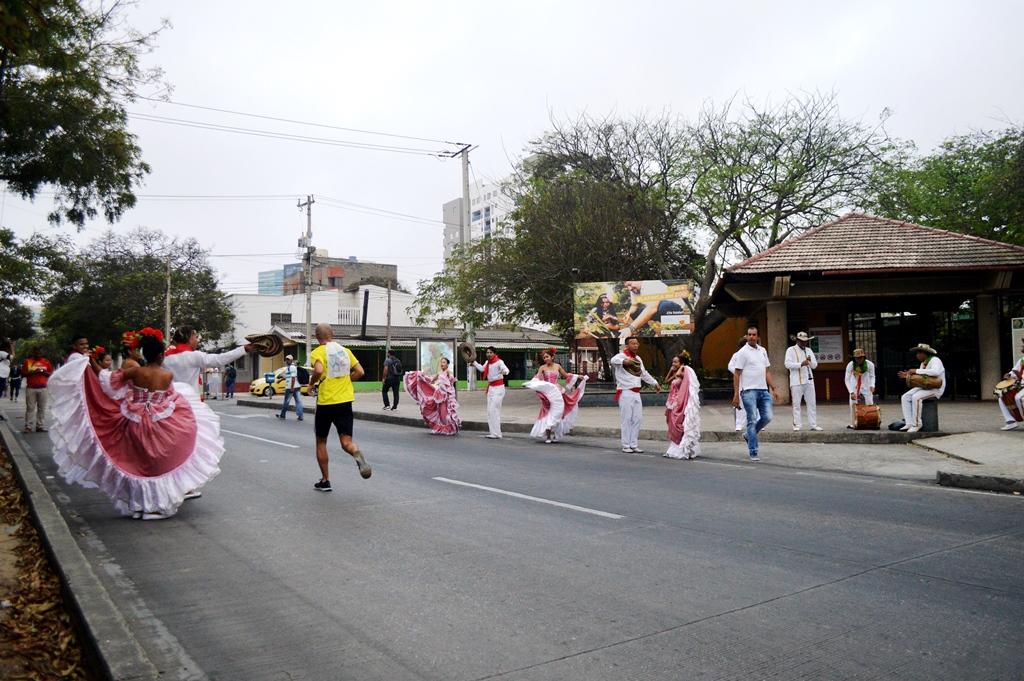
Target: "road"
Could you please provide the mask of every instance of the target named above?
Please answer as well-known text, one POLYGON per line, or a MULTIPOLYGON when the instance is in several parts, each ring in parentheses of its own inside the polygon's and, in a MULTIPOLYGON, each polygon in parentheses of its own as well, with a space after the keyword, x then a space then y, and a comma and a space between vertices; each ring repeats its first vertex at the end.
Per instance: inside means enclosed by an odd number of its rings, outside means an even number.
POLYGON ((710 457, 696 462, 621 454, 616 442, 544 445, 516 436, 496 443, 472 434, 443 439, 419 429, 356 421, 356 437, 375 473, 366 481, 331 439, 333 493, 317 493, 311 422, 279 421, 268 411, 217 404, 227 449, 220 476, 171 520, 146 523, 118 517, 104 495, 56 479, 40 435, 23 440, 76 538, 134 632, 166 679, 557 680, 737 678, 1019 678, 1024 664, 1024 507, 1019 497, 964 492, 911 481, 792 470, 710 457))

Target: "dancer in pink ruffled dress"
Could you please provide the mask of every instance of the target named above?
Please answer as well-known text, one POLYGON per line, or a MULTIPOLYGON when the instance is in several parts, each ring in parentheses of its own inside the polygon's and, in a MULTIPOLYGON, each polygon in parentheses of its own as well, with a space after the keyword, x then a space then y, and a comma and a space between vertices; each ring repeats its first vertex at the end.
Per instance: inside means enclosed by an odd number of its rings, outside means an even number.
POLYGON ((437 375, 431 376, 425 372, 413 371, 404 373, 404 381, 407 394, 418 403, 424 421, 431 429, 432 433, 442 435, 457 435, 462 426, 458 413, 459 405, 457 399, 456 378, 449 369, 449 360, 443 357, 440 361, 440 370, 437 375))
POLYGON ((700 452, 699 381, 694 371, 689 365, 691 360, 689 352, 685 351, 674 359, 665 380, 672 385, 666 404, 666 418, 670 443, 664 457, 687 459, 697 458, 700 452))
POLYGON ((578 402, 585 392, 586 376, 567 373, 560 365, 554 362, 556 352, 553 347, 542 352, 541 357, 543 362, 534 378, 523 385, 537 392, 542 404, 538 418, 531 432, 531 437, 542 438, 548 444, 558 441, 561 437, 570 432, 578 420, 578 402), (565 380, 565 387, 558 386, 559 377, 565 380))
POLYGON ((120 513, 147 520, 165 519, 175 514, 189 491, 197 489, 220 473, 218 463, 225 449, 219 434, 219 420, 192 389, 173 383, 173 374, 162 367, 164 347, 161 332, 147 328, 135 334, 126 334, 127 343, 137 343, 147 363, 144 367, 129 359, 122 370, 104 372, 96 359, 83 355, 74 356, 50 378, 51 409, 55 420, 50 432, 54 458, 64 479, 106 492, 120 513))

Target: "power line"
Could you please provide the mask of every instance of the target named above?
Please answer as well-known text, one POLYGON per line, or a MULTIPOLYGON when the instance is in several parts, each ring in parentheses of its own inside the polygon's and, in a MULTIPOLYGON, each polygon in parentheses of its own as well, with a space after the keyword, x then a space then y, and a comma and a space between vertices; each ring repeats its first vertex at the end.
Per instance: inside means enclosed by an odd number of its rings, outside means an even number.
POLYGON ((131 117, 140 120, 228 133, 326 145, 352 148, 373 151, 380 151, 437 157, 444 158, 448 152, 444 150, 433 150, 354 142, 258 130, 194 121, 130 112, 131 117))
POLYGON ((314 123, 289 119, 236 111, 186 103, 166 101, 159 99, 139 96, 138 98, 160 104, 166 104, 247 117, 276 121, 343 131, 413 140, 417 141, 432 142, 462 146, 460 143, 434 139, 357 129, 331 125, 314 123))

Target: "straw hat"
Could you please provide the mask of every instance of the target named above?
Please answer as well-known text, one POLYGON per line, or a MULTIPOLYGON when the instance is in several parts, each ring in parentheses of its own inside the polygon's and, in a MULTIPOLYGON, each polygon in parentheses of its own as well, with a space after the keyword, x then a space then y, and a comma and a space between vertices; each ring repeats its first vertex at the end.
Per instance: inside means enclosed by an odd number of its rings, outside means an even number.
POLYGON ((853 358, 865 357, 866 355, 865 351, 862 349, 855 349, 852 354, 853 358))
POLYGON ((806 332, 802 331, 793 336, 790 336, 790 340, 808 342, 817 337, 809 336, 806 332))
POLYGON ((930 355, 937 355, 937 351, 928 345, 929 344, 921 343, 916 346, 909 349, 912 352, 923 352, 930 355))

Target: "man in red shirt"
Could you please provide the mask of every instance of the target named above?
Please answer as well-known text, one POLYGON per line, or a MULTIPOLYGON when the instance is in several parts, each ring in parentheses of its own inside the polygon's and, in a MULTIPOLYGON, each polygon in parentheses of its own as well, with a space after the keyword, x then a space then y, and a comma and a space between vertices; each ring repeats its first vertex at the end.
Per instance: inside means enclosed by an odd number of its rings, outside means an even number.
POLYGON ((22 371, 26 384, 26 400, 25 433, 38 432, 47 432, 43 426, 48 399, 47 385, 48 380, 54 369, 51 363, 43 357, 43 349, 38 345, 33 348, 31 356, 22 364, 22 371))

